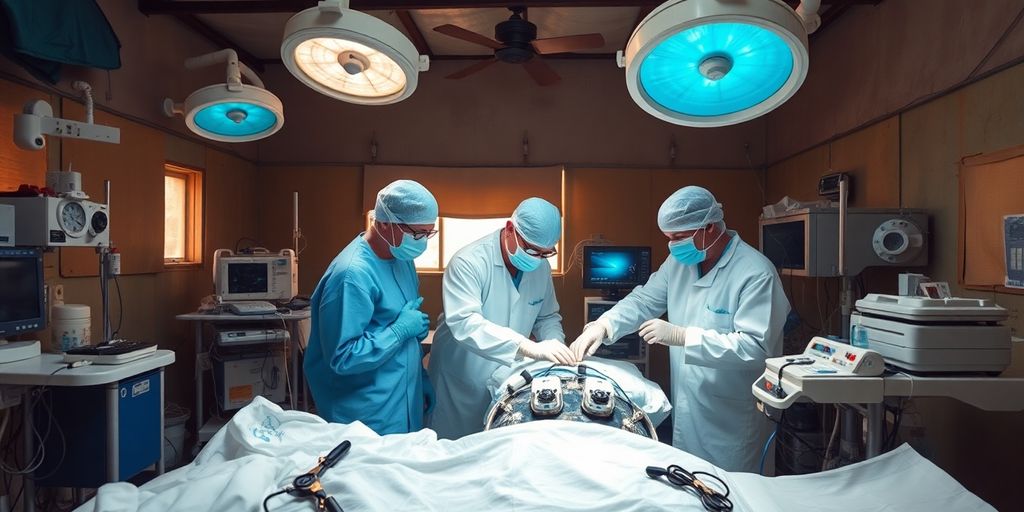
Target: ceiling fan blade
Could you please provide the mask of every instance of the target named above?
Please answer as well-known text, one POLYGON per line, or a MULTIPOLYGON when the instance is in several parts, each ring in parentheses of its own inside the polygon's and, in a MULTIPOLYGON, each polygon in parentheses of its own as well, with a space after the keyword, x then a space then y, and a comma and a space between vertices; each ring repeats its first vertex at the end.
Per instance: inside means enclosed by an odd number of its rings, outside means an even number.
POLYGON ((454 25, 446 24, 433 28, 436 32, 479 45, 488 47, 494 49, 499 49, 504 48, 502 44, 492 39, 482 35, 454 25))
POLYGON ((496 58, 491 58, 480 62, 456 72, 446 76, 445 79, 460 79, 476 73, 498 61, 496 58))
POLYGON ((545 63, 539 56, 535 56, 523 64, 528 73, 538 85, 547 86, 556 83, 560 80, 560 76, 546 63, 545 63))
POLYGON ((534 40, 532 44, 537 52, 541 54, 552 54, 570 52, 578 50, 600 48, 605 45, 605 41, 602 35, 598 33, 592 33, 590 34, 584 34, 541 39, 534 40))

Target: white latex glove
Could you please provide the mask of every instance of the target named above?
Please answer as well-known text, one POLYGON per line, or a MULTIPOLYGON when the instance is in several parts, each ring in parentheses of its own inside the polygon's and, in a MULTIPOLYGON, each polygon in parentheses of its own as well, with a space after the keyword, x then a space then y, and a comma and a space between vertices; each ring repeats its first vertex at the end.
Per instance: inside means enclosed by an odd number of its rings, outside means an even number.
POLYGON ((684 327, 680 327, 660 319, 653 319, 645 322, 640 326, 639 335, 650 344, 657 343, 672 346, 685 346, 686 330, 684 327))
POLYGON ((569 346, 578 361, 581 361, 585 358, 591 356, 596 352, 607 335, 605 327, 598 322, 592 322, 586 326, 581 335, 569 346))
POLYGON ((519 348, 519 353, 523 356, 538 360, 546 360, 557 364, 568 365, 575 365, 577 360, 572 351, 563 342, 553 339, 536 342, 527 339, 520 343, 519 348))

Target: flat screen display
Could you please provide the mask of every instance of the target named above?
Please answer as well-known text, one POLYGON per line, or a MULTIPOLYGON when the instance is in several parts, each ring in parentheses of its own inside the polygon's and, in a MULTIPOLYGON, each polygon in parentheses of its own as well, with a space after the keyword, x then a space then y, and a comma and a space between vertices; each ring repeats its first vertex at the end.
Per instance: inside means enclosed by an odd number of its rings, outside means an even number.
POLYGON ((268 278, 269 274, 268 270, 269 262, 267 263, 229 263, 227 267, 228 281, 228 293, 234 294, 267 293, 269 284, 268 278))
POLYGON ((805 254, 806 234, 805 227, 805 220, 793 220, 795 221, 762 225, 762 252, 777 268, 801 270, 806 268, 805 254))
POLYGON ((42 292, 41 281, 37 259, 32 257, 8 257, 0 256, 0 283, 3 283, 0 295, 0 324, 38 319, 42 319, 41 302, 40 296, 42 292))
POLYGON ((645 283, 650 276, 651 252, 650 247, 585 247, 584 252, 583 270, 584 274, 583 288, 631 288, 645 283))

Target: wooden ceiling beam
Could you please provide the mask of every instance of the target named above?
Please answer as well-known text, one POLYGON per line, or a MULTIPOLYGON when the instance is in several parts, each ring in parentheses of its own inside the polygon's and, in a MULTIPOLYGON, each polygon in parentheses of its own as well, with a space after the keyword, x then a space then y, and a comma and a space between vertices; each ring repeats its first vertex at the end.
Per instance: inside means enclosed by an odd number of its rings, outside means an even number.
MULTIPOLYGON (((473 8, 506 8, 512 6, 521 6, 530 8, 545 7, 656 7, 666 0, 485 0, 350 0, 350 8, 361 11, 386 10, 466 9, 473 8)), ((138 0, 139 11, 146 15, 163 14, 231 14, 254 13, 295 12, 318 5, 316 0, 138 0)), ((875 4, 878 0, 850 0, 855 4, 875 4)), ((822 0, 822 4, 836 4, 843 3, 847 0, 822 0)), ((795 6, 800 0, 786 0, 790 5, 795 6)))
POLYGON ((396 14, 406 30, 409 34, 410 38, 420 54, 433 57, 433 54, 422 32, 419 27, 415 22, 408 10, 397 10, 396 14))

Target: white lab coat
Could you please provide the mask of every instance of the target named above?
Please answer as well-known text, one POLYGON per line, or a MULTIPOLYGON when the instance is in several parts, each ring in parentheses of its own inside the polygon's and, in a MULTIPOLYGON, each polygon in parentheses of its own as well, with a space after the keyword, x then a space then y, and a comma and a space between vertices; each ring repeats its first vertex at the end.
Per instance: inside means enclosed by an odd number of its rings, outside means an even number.
POLYGON ((499 230, 467 246, 455 254, 445 270, 443 281, 443 312, 439 319, 432 343, 428 372, 435 390, 436 402, 429 424, 441 438, 454 439, 483 430, 484 415, 492 399, 486 385, 493 372, 504 366, 511 366, 516 360, 519 343, 533 334, 537 340, 557 339, 564 342, 558 303, 554 293, 550 266, 545 259, 536 270, 524 274, 517 290, 503 261, 499 230))
POLYGON ((686 328, 686 347, 670 347, 670 357, 673 412, 673 445, 729 471, 757 472, 760 454, 771 428, 770 423, 757 409, 750 387, 764 370, 766 358, 782 355, 783 327, 790 308, 776 270, 767 258, 729 231, 733 239, 720 259, 707 275, 700 276, 699 266, 684 266, 670 256, 643 286, 638 287, 599 319, 614 340, 637 330, 641 323, 668 313, 668 322, 686 328))

